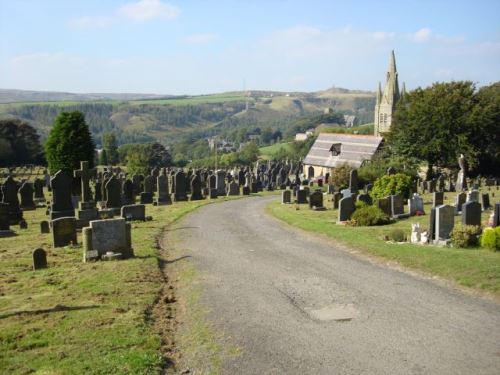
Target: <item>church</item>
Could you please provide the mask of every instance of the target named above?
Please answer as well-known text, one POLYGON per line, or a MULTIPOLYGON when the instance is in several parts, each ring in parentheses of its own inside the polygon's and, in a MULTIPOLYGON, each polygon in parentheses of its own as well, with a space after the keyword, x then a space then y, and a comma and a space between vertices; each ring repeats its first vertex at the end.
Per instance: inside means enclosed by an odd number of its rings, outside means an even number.
POLYGON ((320 133, 303 162, 307 173, 308 178, 323 176, 328 173, 331 174, 333 168, 343 165, 347 165, 354 168, 358 168, 366 162, 371 160, 383 144, 383 135, 389 131, 392 123, 393 115, 397 104, 400 99, 405 93, 404 83, 401 91, 399 90, 398 77, 394 51, 391 51, 384 89, 382 92, 381 82, 379 83, 376 96, 376 102, 374 112, 374 135, 368 135, 347 134, 327 133, 320 133))

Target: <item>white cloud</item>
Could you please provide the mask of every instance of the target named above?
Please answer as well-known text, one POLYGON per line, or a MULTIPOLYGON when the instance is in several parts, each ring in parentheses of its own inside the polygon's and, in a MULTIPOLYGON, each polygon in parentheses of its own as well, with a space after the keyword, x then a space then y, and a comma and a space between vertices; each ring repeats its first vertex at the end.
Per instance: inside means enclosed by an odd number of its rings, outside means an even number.
POLYGON ((392 39, 395 35, 395 33, 391 32, 378 31, 376 32, 371 33, 372 37, 377 40, 385 40, 392 39))
POLYGON ((121 6, 110 15, 83 16, 69 20, 68 25, 72 28, 86 30, 107 28, 120 21, 130 20, 138 22, 144 22, 156 19, 172 20, 179 16, 180 9, 165 2, 158 0, 141 0, 126 4, 121 6))
POLYGON ((212 33, 201 33, 197 34, 194 34, 184 38, 184 42, 190 44, 203 44, 211 42, 217 39, 217 35, 212 33))
POLYGON ((159 0, 141 0, 136 2, 123 5, 118 10, 119 15, 125 18, 141 22, 153 19, 173 19, 179 16, 180 12, 180 9, 174 6, 159 0))
POLYGON ((413 36, 414 41, 421 43, 430 40, 432 34, 432 30, 428 28, 422 28, 415 32, 415 34, 413 36))
POLYGON ((114 22, 113 17, 101 16, 84 16, 82 17, 76 18, 69 21, 69 26, 78 29, 103 29, 111 26, 114 22))

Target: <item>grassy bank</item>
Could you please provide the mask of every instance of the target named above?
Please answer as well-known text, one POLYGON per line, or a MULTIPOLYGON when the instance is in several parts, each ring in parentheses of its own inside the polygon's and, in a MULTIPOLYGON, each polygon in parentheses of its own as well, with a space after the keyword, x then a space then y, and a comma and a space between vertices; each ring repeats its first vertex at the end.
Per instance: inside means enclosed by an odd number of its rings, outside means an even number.
MULTIPOLYGON (((481 248, 463 249, 416 245, 408 243, 399 244, 386 242, 383 238, 395 229, 401 229, 409 234, 411 230, 411 223, 420 223, 423 228, 428 226, 429 215, 400 220, 390 225, 373 227, 347 227, 336 224, 338 214, 338 210, 316 211, 311 210, 305 205, 301 205, 298 211, 294 205, 282 205, 278 202, 272 202, 268 207, 268 211, 274 216, 289 224, 308 231, 322 234, 347 245, 373 255, 397 262, 404 266, 417 269, 455 281, 460 285, 490 292, 500 298, 500 252, 492 252, 481 248)), ((426 213, 430 212, 431 204, 429 195, 424 196, 426 213)), ((450 204, 454 201, 455 193, 447 193, 445 203, 450 204)), ((485 222, 491 211, 483 213, 482 221, 485 222)), ((328 207, 332 207, 332 203, 328 201, 328 207)), ((457 223, 460 217, 456 217, 457 223)))
MULTIPOLYGON (((134 259, 115 262, 82 263, 82 247, 52 249, 51 234, 40 234, 39 222, 46 219, 44 209, 25 212, 28 225, 28 230, 20 230, 16 225, 17 237, 0 238, 0 373, 17 374, 36 373, 65 374, 117 374, 132 373, 137 374, 158 373, 164 360, 160 354, 161 338, 153 329, 151 309, 161 287, 162 279, 158 263, 157 237, 163 228, 198 207, 211 202, 203 201, 177 203, 171 206, 147 207, 147 214, 153 216, 153 221, 132 223, 132 243, 136 255, 134 259), (38 247, 43 247, 48 253, 48 269, 32 271, 31 252, 38 247)), ((81 243, 80 233, 77 240, 81 243)))

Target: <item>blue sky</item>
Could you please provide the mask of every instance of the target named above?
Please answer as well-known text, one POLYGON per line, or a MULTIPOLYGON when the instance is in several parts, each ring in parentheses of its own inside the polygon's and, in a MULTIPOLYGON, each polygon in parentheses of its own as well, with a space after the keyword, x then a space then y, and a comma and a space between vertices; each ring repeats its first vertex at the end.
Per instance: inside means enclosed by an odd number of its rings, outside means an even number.
POLYGON ((80 92, 133 92, 171 94, 200 94, 244 89, 257 89, 291 91, 317 91, 333 86, 374 91, 378 82, 384 78, 391 49, 395 50, 400 81, 405 81, 408 88, 428 85, 436 81, 471 79, 480 86, 500 80, 500 0, 412 1, 315 1, 256 0, 245 1, 89 0, 81 1, 17 0, 0 0, 0 88, 80 92))

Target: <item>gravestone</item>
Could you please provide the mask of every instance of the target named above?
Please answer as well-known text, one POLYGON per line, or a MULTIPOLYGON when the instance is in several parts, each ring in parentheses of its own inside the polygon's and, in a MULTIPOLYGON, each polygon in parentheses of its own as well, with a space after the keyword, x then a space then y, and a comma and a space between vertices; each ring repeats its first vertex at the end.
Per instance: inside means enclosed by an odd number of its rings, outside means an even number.
POLYGON ((429 227, 428 238, 429 242, 433 242, 436 238, 436 208, 431 208, 429 220, 429 227))
POLYGON ((164 205, 168 205, 172 204, 172 202, 169 190, 168 176, 164 174, 160 174, 157 178, 157 197, 155 201, 155 202, 157 206, 164 205))
POLYGON ((150 192, 141 192, 140 195, 140 203, 143 204, 152 204, 153 202, 153 194, 150 192))
POLYGON ((434 192, 433 195, 433 207, 437 207, 438 206, 443 205, 444 199, 444 194, 441 190, 440 192, 434 192))
POLYGON ((239 183, 233 180, 233 181, 230 182, 228 186, 228 191, 227 196, 238 196, 240 193, 240 187, 239 183))
POLYGON ((358 193, 358 173, 356 169, 354 169, 350 171, 349 186, 349 190, 353 193, 358 193))
POLYGON ((32 184, 28 182, 24 182, 19 190, 19 193, 21 197, 20 208, 24 211, 30 210, 34 210, 36 209, 36 205, 33 199, 33 195, 34 191, 32 184))
POLYGON ((321 191, 318 190, 309 195, 309 207, 312 208, 323 208, 323 195, 321 191))
POLYGON ((456 213, 458 213, 462 211, 462 206, 466 201, 466 196, 465 192, 461 192, 459 193, 458 193, 455 199, 455 209, 456 213))
POLYGON ((6 203, 0 203, 0 238, 3 237, 7 237, 15 235, 14 231, 10 229, 9 210, 9 205, 6 203))
POLYGON ((186 190, 187 181, 186 180, 186 176, 184 172, 183 171, 179 171, 174 175, 175 184, 174 197, 174 201, 178 202, 179 201, 186 201, 188 200, 186 190))
POLYGON ((53 247, 63 247, 72 244, 77 244, 76 219, 73 217, 62 217, 55 219, 51 221, 52 227, 53 247))
POLYGON ((282 193, 282 204, 287 204, 291 203, 291 191, 289 190, 284 190, 282 193))
POLYGON ((221 196, 225 195, 226 194, 225 177, 226 173, 222 170, 218 170, 216 173, 216 184, 217 194, 221 196))
POLYGON ((144 188, 143 192, 147 192, 153 194, 154 190, 154 186, 153 177, 154 176, 148 175, 144 178, 144 188))
POLYGON ((489 194, 487 193, 483 193, 481 196, 482 204, 482 208, 485 210, 491 207, 489 194))
POLYGON ((123 258, 129 258, 134 256, 133 250, 131 244, 131 225, 121 218, 116 219, 100 220, 91 221, 89 227, 85 227, 82 231, 83 247, 84 251, 83 258, 84 262, 91 260, 101 259, 107 255, 120 253, 123 258))
POLYGON ((500 203, 495 203, 493 216, 492 227, 494 228, 500 225, 500 203))
POLYGON ((25 219, 21 219, 23 220, 19 221, 19 225, 20 229, 27 229, 28 227, 27 221, 25 219))
POLYGON ((353 194, 351 190, 349 189, 343 189, 339 192, 341 192, 343 198, 351 196, 353 194))
POLYGON ((387 216, 392 216, 391 203, 391 201, 390 197, 385 197, 387 198, 382 198, 378 199, 377 203, 377 207, 383 211, 387 216))
POLYGON ((47 268, 47 260, 46 256, 47 256, 46 252, 42 248, 38 248, 33 251, 32 255, 33 263, 33 270, 44 269, 42 268, 47 268))
POLYGON ((359 194, 357 197, 357 201, 365 203, 367 205, 372 205, 372 199, 370 195, 368 194, 359 194))
POLYGON ((72 194, 71 190, 72 186, 72 177, 65 172, 60 170, 54 176, 50 181, 51 186, 53 194, 52 197, 52 202, 50 215, 50 219, 52 220, 63 217, 73 217, 75 216, 72 200, 72 194))
POLYGON ((146 220, 145 211, 145 205, 139 204, 135 204, 131 205, 125 205, 121 207, 121 217, 128 221, 135 221, 137 220, 144 221, 146 220))
POLYGON ((416 193, 414 193, 412 197, 413 198, 408 199, 408 203, 409 211, 410 215, 414 215, 418 212, 422 214, 424 214, 424 203, 422 197, 416 193))
POLYGON ((391 216, 393 217, 397 217, 401 215, 404 215, 404 206, 403 199, 401 195, 391 195, 390 197, 391 211, 391 216))
POLYGON ((339 192, 335 192, 333 195, 332 199, 333 203, 333 208, 338 210, 339 204, 340 199, 342 199, 342 194, 339 192))
POLYGON ((123 204, 128 205, 134 204, 135 202, 135 197, 133 181, 130 179, 126 179, 122 186, 123 200, 123 204))
POLYGON ((306 204, 308 203, 307 196, 307 191, 302 189, 298 189, 296 193, 296 200, 298 204, 306 204))
POLYGON ((466 203, 462 206, 462 210, 461 221, 463 225, 472 225, 481 226, 481 204, 475 201, 471 201, 466 203))
POLYGON ((473 201, 478 202, 479 202, 479 191, 475 190, 471 190, 467 195, 467 202, 473 201))
POLYGON ((250 188, 247 186, 243 186, 242 189, 242 195, 250 195, 250 188))
POLYGON ((45 220, 40 222, 40 230, 41 234, 45 234, 50 233, 50 231, 49 222, 45 220))
POLYGON ((99 179, 97 179, 94 184, 94 202, 101 202, 102 200, 102 189, 103 189, 102 185, 102 181, 99 179))
POLYGON ((120 181, 117 177, 113 176, 106 182, 106 196, 107 194, 106 207, 108 209, 113 209, 115 212, 115 214, 118 214, 122 205, 121 192, 121 185, 120 181))
POLYGON ((44 181, 38 178, 37 177, 34 181, 34 199, 38 201, 45 202, 45 198, 43 190, 44 185, 44 181))
POLYGON ((355 209, 354 201, 352 197, 353 196, 348 196, 341 199, 339 203, 339 214, 338 219, 339 223, 342 222, 349 220, 355 209))
POLYGON ((203 200, 204 198, 202 194, 202 185, 200 177, 198 175, 194 174, 191 178, 191 184, 190 182, 191 188, 191 193, 190 200, 192 201, 199 200, 203 200))
POLYGON ((442 205, 435 208, 436 212, 435 228, 436 234, 435 242, 439 244, 446 243, 450 238, 451 231, 453 230, 454 225, 454 221, 455 207, 448 205, 442 205))
POLYGON ((329 184, 327 187, 327 193, 329 194, 333 194, 335 193, 335 189, 334 185, 329 184))
POLYGON ((74 171, 74 178, 80 178, 81 184, 81 200, 78 207, 80 211, 81 210, 91 209, 95 207, 95 203, 92 198, 92 193, 90 187, 90 179, 96 176, 96 169, 90 169, 88 165, 88 161, 80 161, 80 169, 74 171))
POLYGON ((20 208, 17 191, 18 189, 17 182, 10 175, 4 182, 2 186, 2 196, 3 194, 2 202, 8 204, 8 208, 9 222, 12 225, 17 225, 23 218, 23 214, 20 208))
POLYGON ((217 199, 218 197, 217 189, 215 188, 210 188, 209 191, 209 199, 217 199))
POLYGON ((216 176, 213 174, 211 174, 208 178, 208 187, 211 189, 215 189, 216 187, 216 176))

